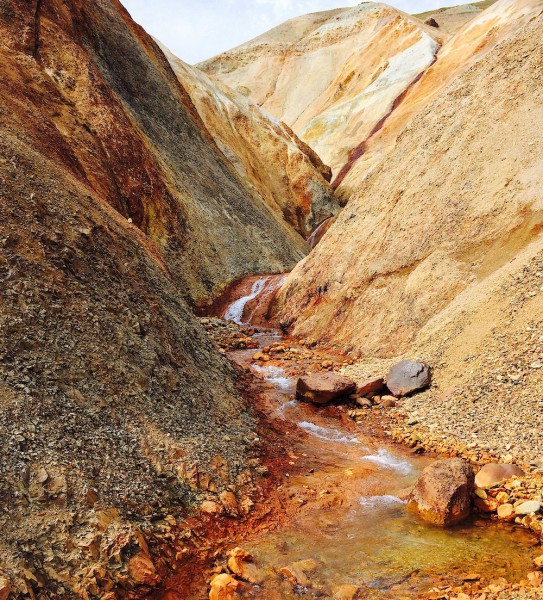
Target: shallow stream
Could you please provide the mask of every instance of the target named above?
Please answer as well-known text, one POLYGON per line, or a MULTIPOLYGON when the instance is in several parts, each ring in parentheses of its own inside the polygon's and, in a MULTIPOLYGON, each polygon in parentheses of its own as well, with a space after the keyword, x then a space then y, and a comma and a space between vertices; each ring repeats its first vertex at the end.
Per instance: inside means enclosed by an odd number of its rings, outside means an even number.
MULTIPOLYGON (((536 552, 531 546, 532 536, 521 528, 475 519, 451 529, 442 529, 425 524, 398 499, 399 492, 414 483, 422 469, 434 459, 415 455, 367 435, 361 435, 355 426, 329 411, 296 401, 294 397, 296 380, 287 376, 281 364, 256 363, 251 359, 256 350, 230 352, 231 359, 250 368, 269 384, 267 395, 270 419, 280 419, 294 449, 291 462, 295 474, 285 473, 289 493, 303 506, 295 520, 286 527, 248 541, 243 547, 251 553, 268 577, 262 588, 255 588, 253 598, 333 598, 340 585, 351 584, 361 588, 361 598, 403 599, 414 598, 444 580, 456 586, 473 579, 489 582, 503 576, 514 582, 526 577, 536 552), (311 561, 302 564, 302 580, 297 586, 277 574, 281 569, 300 561, 311 561)), ((261 348, 281 339, 278 332, 268 331, 254 336, 261 348)))

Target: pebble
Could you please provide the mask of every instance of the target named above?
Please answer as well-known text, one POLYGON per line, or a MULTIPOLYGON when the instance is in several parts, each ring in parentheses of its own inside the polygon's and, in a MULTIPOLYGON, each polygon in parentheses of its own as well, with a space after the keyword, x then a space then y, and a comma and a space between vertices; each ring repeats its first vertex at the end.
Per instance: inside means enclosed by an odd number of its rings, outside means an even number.
POLYGON ((529 515, 534 514, 540 511, 541 507, 541 503, 535 500, 531 500, 523 503, 515 508, 515 513, 518 515, 529 515))

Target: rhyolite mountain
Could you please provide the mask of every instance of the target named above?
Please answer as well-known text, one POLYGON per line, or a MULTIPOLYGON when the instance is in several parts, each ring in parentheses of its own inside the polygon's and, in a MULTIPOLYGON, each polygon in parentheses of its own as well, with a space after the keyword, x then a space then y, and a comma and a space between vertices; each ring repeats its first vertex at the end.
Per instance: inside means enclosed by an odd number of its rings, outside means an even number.
POLYGON ((384 4, 367 2, 354 7, 310 14, 289 21, 245 44, 198 65, 206 73, 249 96, 273 116, 285 122, 332 167, 336 178, 348 162, 353 150, 373 131, 393 108, 396 100, 434 60, 443 38, 439 30, 425 25, 419 20, 384 4))
POLYGON ((270 116, 247 96, 229 88, 217 80, 212 80, 201 71, 185 63, 173 55, 166 47, 161 46, 183 86, 189 94, 198 112, 215 141, 237 172, 250 188, 255 188, 273 210, 306 239, 319 224, 335 214, 340 209, 330 183, 332 171, 308 145, 303 143, 287 125, 270 116))
MULTIPOLYGON (((183 540, 167 552, 152 532, 178 526, 205 500, 231 511, 237 493, 239 514, 251 510, 250 488, 262 472, 257 436, 258 418, 235 384, 241 378, 211 344, 191 310, 205 307, 243 276, 292 271, 276 301, 277 318, 297 336, 333 343, 354 355, 381 358, 416 355, 434 366, 435 388, 427 394, 446 394, 449 402, 436 403, 436 419, 453 423, 470 395, 489 407, 479 431, 498 427, 491 410, 510 381, 522 381, 516 416, 528 422, 537 414, 543 369, 529 366, 539 364, 543 241, 542 173, 543 5, 542 0, 500 0, 467 24, 438 28, 379 3, 298 18, 235 50, 200 65, 205 74, 173 57, 135 24, 117 0, 0 1, 0 279, 0 530, 0 594, 27 597, 149 597, 174 563, 185 560, 183 540), (320 221, 338 212, 325 163, 334 168, 335 185, 345 207, 311 253, 304 238, 320 221)), ((540 434, 534 426, 524 440, 537 450, 540 434)))

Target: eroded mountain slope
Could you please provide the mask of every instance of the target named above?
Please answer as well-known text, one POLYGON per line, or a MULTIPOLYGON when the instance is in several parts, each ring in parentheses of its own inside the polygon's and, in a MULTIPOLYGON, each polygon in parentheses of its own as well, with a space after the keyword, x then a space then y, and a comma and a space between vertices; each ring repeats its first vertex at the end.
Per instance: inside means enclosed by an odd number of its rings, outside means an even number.
POLYGON ((363 140, 355 160, 351 162, 341 175, 340 180, 336 181, 338 195, 345 202, 358 188, 360 182, 379 164, 386 159, 405 127, 435 100, 449 84, 475 64, 502 41, 506 39, 541 11, 541 0, 500 0, 482 13, 476 16, 442 47, 435 62, 407 92, 389 116, 381 129, 367 139, 363 140))
MULTIPOLYGON (((391 356, 409 351, 423 328, 467 294, 504 269, 530 244, 540 245, 542 172, 542 132, 533 124, 543 122, 542 104, 541 37, 543 30, 543 5, 538 2, 531 20, 512 33, 435 97, 401 134, 394 148, 358 186, 358 191, 314 251, 293 272, 279 295, 282 317, 298 335, 331 340, 358 353, 391 356)), ((498 2, 504 10, 517 2, 498 2)), ((489 303, 495 300, 491 293, 485 298, 489 303)), ((469 300, 460 306, 469 310, 469 300)))
POLYGON ((246 96, 208 77, 201 71, 186 64, 162 47, 174 70, 193 101, 206 126, 226 157, 230 160, 240 177, 245 180, 259 192, 270 206, 306 239, 318 225, 338 211, 339 207, 330 184, 332 173, 311 148, 302 142, 289 127, 268 115, 246 96))
POLYGON ((199 65, 201 69, 230 86, 246 93, 269 113, 288 124, 337 174, 348 161, 351 151, 370 135, 392 108, 396 100, 434 60, 441 38, 438 30, 426 26, 420 21, 383 4, 363 3, 356 7, 307 15, 290 21, 241 46, 199 65))
POLYGON ((43 3, 35 24, 33 7, 4 2, 1 15, 2 43, 5 53, 10 53, 13 65, 6 68, 5 84, 17 90, 18 103, 14 113, 35 129, 40 146, 57 156, 82 182, 87 183, 124 217, 129 218, 156 246, 174 277, 182 282, 185 298, 195 304, 204 304, 233 280, 247 273, 282 271, 294 265, 306 252, 306 242, 264 200, 257 192, 240 179, 213 141, 185 90, 178 81, 165 58, 151 38, 132 22, 117 2, 67 3, 43 3))

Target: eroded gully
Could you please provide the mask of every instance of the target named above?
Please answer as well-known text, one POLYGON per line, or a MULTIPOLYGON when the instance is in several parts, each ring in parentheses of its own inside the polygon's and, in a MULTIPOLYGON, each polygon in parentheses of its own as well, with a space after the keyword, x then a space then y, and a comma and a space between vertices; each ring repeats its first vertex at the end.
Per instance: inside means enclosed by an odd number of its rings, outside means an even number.
MULTIPOLYGON (((401 492, 414 483, 421 470, 435 458, 414 455, 401 447, 391 445, 370 430, 365 431, 351 421, 341 406, 317 407, 296 401, 294 397, 297 375, 323 362, 326 352, 309 353, 299 344, 290 353, 301 360, 286 360, 282 352, 268 352, 270 361, 254 360, 256 349, 231 351, 227 354, 231 360, 249 369, 265 382, 264 405, 268 423, 283 435, 288 459, 282 485, 284 496, 300 507, 287 525, 245 541, 242 548, 254 556, 258 585, 242 585, 241 597, 264 599, 325 598, 405 599, 423 596, 434 586, 445 582, 457 586, 474 579, 483 585, 500 577, 516 582, 525 576, 534 555, 530 535, 509 525, 504 527, 474 518, 465 524, 451 529, 436 528, 423 523, 399 498, 401 492)), ((264 323, 274 294, 282 281, 282 276, 248 278, 232 292, 217 314, 239 324, 253 322, 264 323)), ((261 349, 280 346, 295 347, 297 342, 285 338, 275 329, 264 327, 252 336, 254 345, 261 349)))

